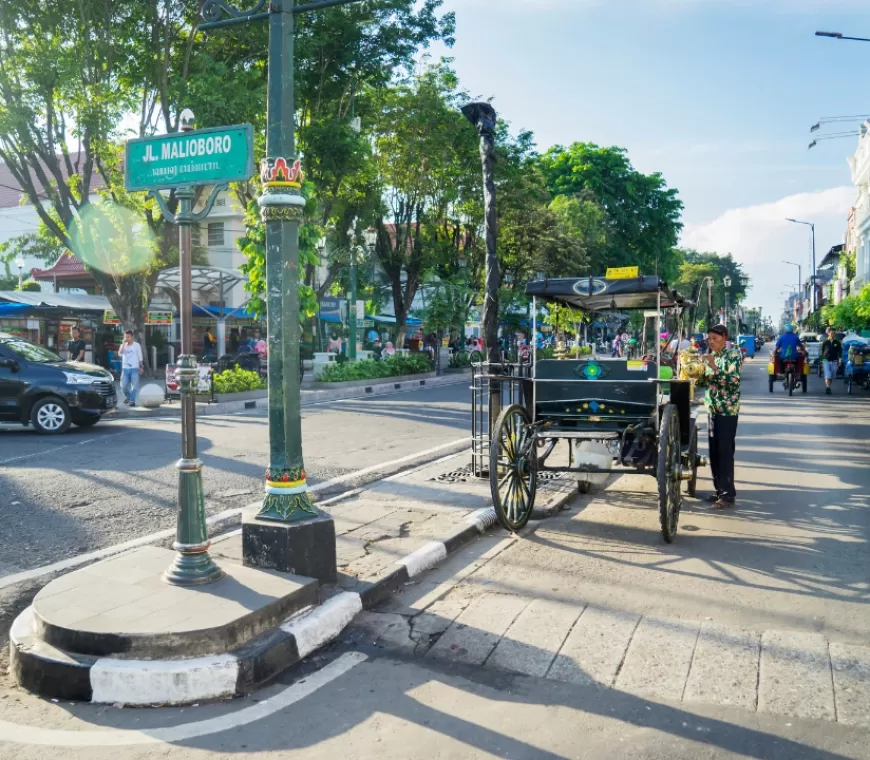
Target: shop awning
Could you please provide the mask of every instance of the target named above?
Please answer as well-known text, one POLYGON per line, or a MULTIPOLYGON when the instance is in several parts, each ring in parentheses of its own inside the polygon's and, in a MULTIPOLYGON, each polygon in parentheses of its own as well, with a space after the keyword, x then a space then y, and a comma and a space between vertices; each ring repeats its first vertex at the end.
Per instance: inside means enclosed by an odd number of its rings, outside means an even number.
POLYGON ((324 322, 337 324, 341 324, 342 320, 338 314, 330 313, 321 313, 319 316, 320 320, 324 322))
POLYGON ((36 291, 0 291, 0 302, 6 302, 36 307, 54 307, 65 308, 73 310, 96 311, 101 312, 112 309, 106 297, 86 294, 64 293, 55 293, 36 291))

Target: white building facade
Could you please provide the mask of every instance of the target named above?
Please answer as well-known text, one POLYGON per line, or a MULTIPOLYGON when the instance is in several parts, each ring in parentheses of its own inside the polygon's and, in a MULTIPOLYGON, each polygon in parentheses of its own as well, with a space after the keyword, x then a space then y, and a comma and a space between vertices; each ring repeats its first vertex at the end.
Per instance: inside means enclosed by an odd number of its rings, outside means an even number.
POLYGON ((856 275, 853 290, 859 290, 870 281, 870 119, 862 124, 857 150, 853 156, 848 159, 853 183, 858 191, 854 211, 854 220, 849 224, 854 226, 847 237, 853 237, 856 256, 856 275))

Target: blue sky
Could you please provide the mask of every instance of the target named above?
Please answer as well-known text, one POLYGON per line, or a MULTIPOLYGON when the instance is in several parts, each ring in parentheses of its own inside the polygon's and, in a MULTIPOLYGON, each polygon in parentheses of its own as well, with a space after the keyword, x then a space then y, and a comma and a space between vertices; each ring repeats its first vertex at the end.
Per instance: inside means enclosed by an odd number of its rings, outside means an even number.
MULTIPOLYGON (((497 111, 516 128, 533 129, 542 150, 553 144, 581 141, 624 146, 638 170, 661 172, 670 186, 677 188, 684 203, 684 244, 736 255, 756 282, 748 301, 770 311, 781 306, 781 291, 798 278, 782 259, 802 261, 809 270, 809 230, 780 220, 789 215, 817 222, 817 258, 833 244, 842 242, 848 211, 855 194, 845 158, 853 152, 858 138, 824 141, 808 152, 809 127, 821 117, 870 113, 865 74, 870 66, 870 44, 815 38, 818 29, 870 37, 870 22, 865 3, 855 0, 523 0, 446 0, 445 6, 457 14, 457 44, 450 52, 464 87, 476 96, 492 97, 497 111)), ((857 128, 857 122, 826 128, 830 132, 857 128)))

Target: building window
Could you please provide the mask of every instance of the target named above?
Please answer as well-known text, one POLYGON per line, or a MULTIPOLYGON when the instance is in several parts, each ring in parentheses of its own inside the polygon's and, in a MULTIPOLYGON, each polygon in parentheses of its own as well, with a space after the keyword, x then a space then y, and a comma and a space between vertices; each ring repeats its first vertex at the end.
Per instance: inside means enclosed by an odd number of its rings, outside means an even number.
POLYGON ((222 222, 208 223, 208 247, 219 247, 224 245, 224 223, 222 222))

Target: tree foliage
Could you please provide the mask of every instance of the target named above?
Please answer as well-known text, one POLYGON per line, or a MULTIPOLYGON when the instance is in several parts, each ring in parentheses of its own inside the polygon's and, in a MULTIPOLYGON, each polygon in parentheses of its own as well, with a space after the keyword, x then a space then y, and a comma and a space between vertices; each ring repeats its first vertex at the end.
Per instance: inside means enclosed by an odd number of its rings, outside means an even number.
POLYGON ((674 281, 675 288, 685 296, 695 301, 696 305, 690 312, 690 324, 692 328, 701 322, 706 323, 711 317, 715 319, 720 310, 727 305, 734 307, 744 299, 749 283, 749 279, 742 267, 729 253, 724 255, 713 252, 699 252, 693 249, 682 249, 678 251, 682 260, 679 266, 678 276, 674 281), (731 277, 731 285, 727 289, 724 283, 726 277, 731 277))
POLYGON ((673 279, 680 261, 675 249, 681 227, 681 212, 683 207, 676 190, 668 188, 662 176, 657 173, 646 175, 632 168, 625 149, 578 142, 568 147, 554 146, 541 157, 541 164, 551 193, 555 196, 585 195, 603 208, 607 216, 606 239, 600 250, 602 258, 594 263, 599 266, 639 266, 644 274, 659 273, 664 279, 673 279))

